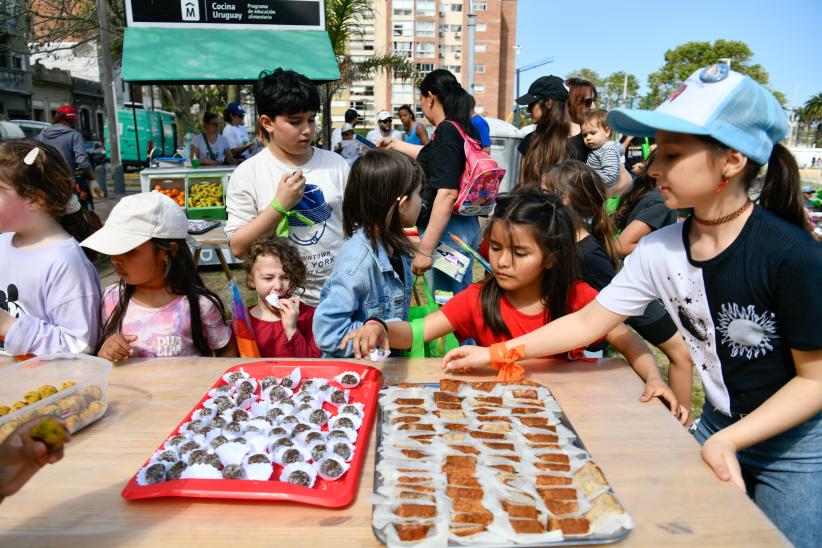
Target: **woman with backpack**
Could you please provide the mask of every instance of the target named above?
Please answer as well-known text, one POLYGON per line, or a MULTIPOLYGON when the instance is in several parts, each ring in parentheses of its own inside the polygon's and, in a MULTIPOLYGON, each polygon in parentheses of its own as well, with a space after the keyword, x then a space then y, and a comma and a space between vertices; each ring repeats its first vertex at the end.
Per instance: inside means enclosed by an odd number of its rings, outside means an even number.
MULTIPOLYGON (((381 145, 400 151, 417 160, 426 176, 422 189, 422 209, 417 222, 421 237, 412 265, 412 273, 420 275, 431 269, 437 247, 441 242, 458 250, 458 246, 448 234, 454 234, 473 249, 477 249, 480 242, 480 225, 476 215, 468 216, 453 213, 453 206, 458 197, 466 161, 465 138, 479 139, 471 122, 472 98, 462 87, 452 73, 442 68, 431 72, 424 78, 419 87, 422 112, 435 127, 435 134, 425 147, 390 139, 381 141, 381 145)), ((472 280, 473 259, 469 256, 470 262, 461 283, 436 269, 432 273, 434 290, 450 291, 455 294, 465 288, 472 280)))

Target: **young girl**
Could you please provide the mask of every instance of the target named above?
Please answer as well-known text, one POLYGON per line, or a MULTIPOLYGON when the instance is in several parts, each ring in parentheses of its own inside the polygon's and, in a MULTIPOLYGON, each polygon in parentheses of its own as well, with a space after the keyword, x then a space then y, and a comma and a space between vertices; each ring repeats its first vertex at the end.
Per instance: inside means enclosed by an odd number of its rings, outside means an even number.
MULTIPOLYGON (((469 338, 486 345, 502 342, 533 330, 549 321, 581 308, 596 297, 596 291, 585 283, 576 279, 574 227, 570 212, 556 195, 547 195, 538 191, 525 191, 499 196, 496 208, 486 231, 489 241, 489 257, 494 274, 480 284, 473 284, 455 296, 439 310, 424 319, 424 340, 430 341, 455 331, 460 341, 469 338)), ((647 384, 641 402, 656 396, 664 398, 678 417, 683 412, 659 374, 654 358, 646 346, 624 326, 616 326, 605 338, 624 354, 647 384)), ((342 339, 341 347, 353 342, 355 357, 367 355, 379 344, 386 345, 384 325, 368 325, 342 339)), ((387 322, 388 343, 394 348, 409 348, 412 343, 411 324, 404 322, 387 322)), ((582 356, 582 348, 569 353, 572 360, 582 356)))
POLYGON ((319 358, 321 354, 313 340, 312 325, 315 309, 301 301, 299 297, 293 294, 296 288, 301 288, 306 278, 306 269, 298 252, 285 238, 266 236, 253 242, 244 259, 247 271, 247 287, 256 291, 259 298, 258 303, 249 309, 250 322, 262 357, 319 358))
MULTIPOLYGON (((510 348, 524 344, 526 357, 555 353, 584 344, 641 311, 655 298, 661 298, 684 335, 705 387, 706 403, 696 432, 703 458, 721 480, 730 480, 747 492, 795 546, 822 546, 822 499, 822 296, 817 287, 818 272, 822 272, 822 247, 811 238, 802 215, 796 160, 778 142, 787 134, 788 122, 777 100, 758 83, 719 64, 696 72, 654 112, 616 109, 609 116, 609 125, 618 131, 639 136, 656 135, 658 154, 651 168, 669 208, 693 207, 694 213, 685 222, 663 228, 644 238, 612 282, 584 309, 507 343, 510 348), (750 187, 764 163, 770 164, 756 206, 749 199, 750 187)), ((443 366, 453 370, 489 364, 488 348, 462 347, 445 355, 443 366)))
POLYGON ((100 283, 95 269, 85 256, 77 241, 58 222, 72 197, 72 179, 64 161, 55 148, 35 140, 10 140, 0 143, 0 258, 0 350, 13 355, 44 354, 60 352, 92 352, 98 344, 99 326, 100 283))
POLYGON ((102 303, 103 341, 98 351, 99 356, 112 361, 123 360, 131 356, 140 357, 213 356, 237 356, 236 348, 230 327, 226 324, 223 304, 215 294, 206 288, 196 269, 186 240, 188 224, 184 211, 171 199, 157 192, 150 192, 124 197, 112 210, 103 228, 82 242, 83 246, 111 256, 112 264, 121 281, 106 288, 102 303))
MULTIPOLYGON (((677 211, 668 208, 654 178, 650 176, 646 167, 635 179, 631 190, 621 196, 618 208, 614 215, 614 220, 616 227, 620 232, 616 242, 616 248, 619 255, 623 258, 633 251, 641 238, 660 228, 676 223, 677 219, 677 211)), ((650 166, 656 154, 652 152, 645 165, 650 166)))
MULTIPOLYGON (((553 167, 544 174, 542 180, 542 190, 559 194, 576 213, 579 274, 580 278, 600 292, 615 276, 619 264, 615 243, 615 231, 613 223, 605 211, 606 190, 601 178, 590 166, 575 160, 569 160, 553 167)), ((653 300, 643 314, 629 319, 626 323, 635 329, 646 341, 662 350, 670 360, 669 383, 678 400, 686 409, 690 409, 692 385, 692 362, 685 342, 667 312, 659 301, 653 300)), ((680 419, 687 420, 687 414, 680 419)))
POLYGON ((314 316, 313 331, 316 344, 326 356, 351 356, 353 352, 351 345, 339 345, 344 336, 366 323, 375 323, 381 326, 391 320, 405 320, 408 314, 412 284, 410 259, 415 248, 401 229, 414 226, 421 209, 420 191, 424 175, 416 162, 396 151, 379 149, 370 151, 353 164, 343 199, 343 228, 347 239, 340 250, 332 273, 322 289, 319 303, 314 316))

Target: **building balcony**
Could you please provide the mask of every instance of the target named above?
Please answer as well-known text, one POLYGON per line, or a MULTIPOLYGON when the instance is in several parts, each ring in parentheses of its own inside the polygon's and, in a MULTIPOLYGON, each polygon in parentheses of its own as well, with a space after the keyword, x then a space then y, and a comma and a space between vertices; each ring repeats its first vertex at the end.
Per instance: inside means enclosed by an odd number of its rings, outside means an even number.
POLYGON ((14 92, 27 95, 31 95, 31 82, 29 74, 26 71, 6 68, 0 68, 0 91, 14 92))

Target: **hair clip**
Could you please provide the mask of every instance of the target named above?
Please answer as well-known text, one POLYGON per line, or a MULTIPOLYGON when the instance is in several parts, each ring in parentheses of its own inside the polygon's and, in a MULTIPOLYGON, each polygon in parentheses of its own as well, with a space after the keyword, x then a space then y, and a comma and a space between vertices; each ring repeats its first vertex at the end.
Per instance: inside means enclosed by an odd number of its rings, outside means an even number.
POLYGON ((35 146, 35 147, 31 149, 23 159, 24 164, 29 165, 29 166, 33 165, 37 158, 40 152, 39 148, 35 146))

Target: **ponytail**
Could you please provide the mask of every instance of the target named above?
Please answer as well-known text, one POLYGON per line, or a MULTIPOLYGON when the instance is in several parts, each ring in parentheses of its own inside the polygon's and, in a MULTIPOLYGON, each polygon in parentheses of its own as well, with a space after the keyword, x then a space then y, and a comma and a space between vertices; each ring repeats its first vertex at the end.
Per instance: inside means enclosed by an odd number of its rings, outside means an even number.
POLYGON ((455 122, 461 126, 464 132, 474 138, 479 138, 471 122, 471 113, 475 104, 473 97, 461 86, 455 77, 450 71, 443 69, 436 69, 426 75, 419 87, 421 94, 426 96, 432 94, 440 101, 447 119, 455 122))
MULTIPOLYGON (((767 170, 758 200, 759 204, 772 213, 810 233, 811 228, 805 216, 801 193, 801 184, 798 167, 794 157, 782 144, 776 144, 773 149, 768 162, 767 170)), ((761 166, 751 162, 751 166, 745 172, 746 184, 750 187, 760 170, 761 166)))

